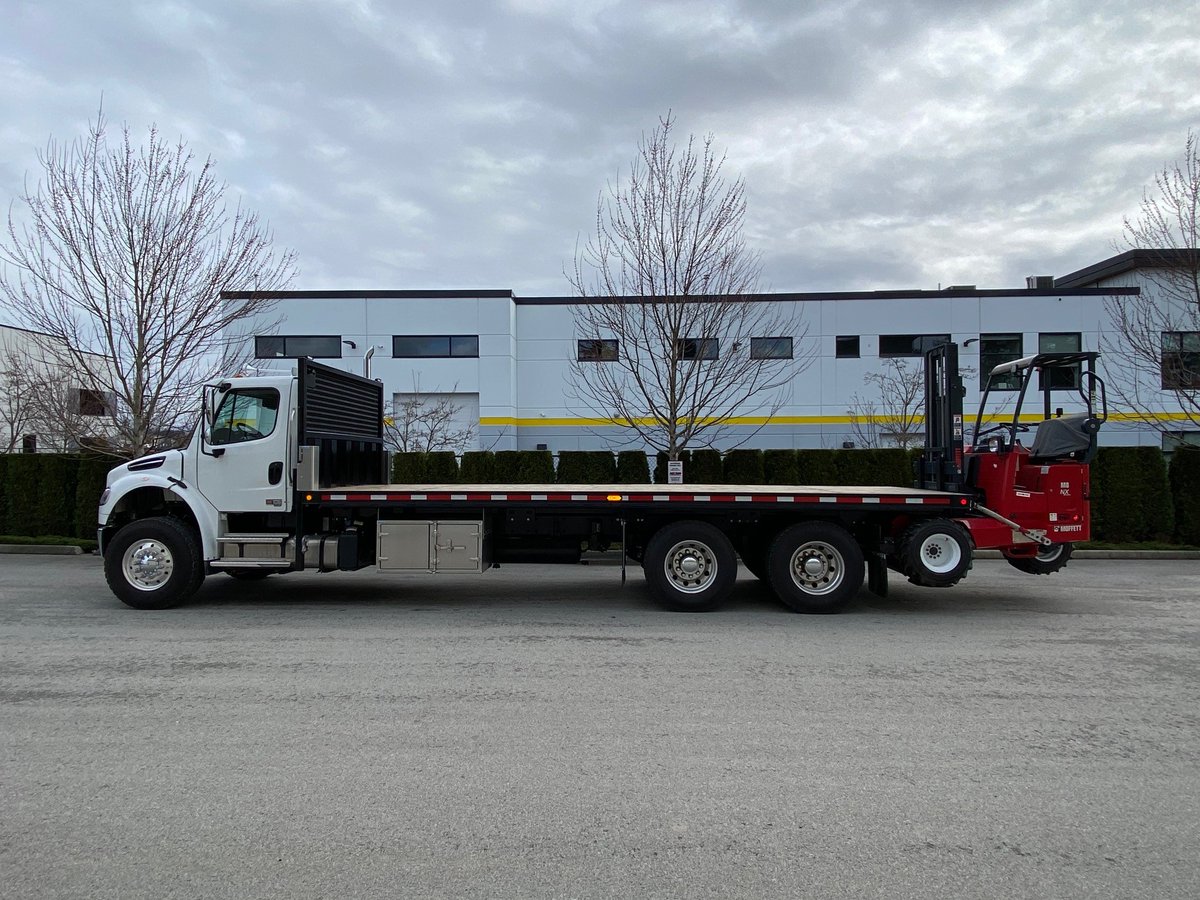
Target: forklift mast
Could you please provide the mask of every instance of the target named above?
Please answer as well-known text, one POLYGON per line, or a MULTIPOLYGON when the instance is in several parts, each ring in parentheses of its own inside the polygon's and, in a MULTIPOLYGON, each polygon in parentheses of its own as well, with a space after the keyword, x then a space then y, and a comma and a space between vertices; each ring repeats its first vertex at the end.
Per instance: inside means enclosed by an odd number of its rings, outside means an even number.
POLYGON ((957 344, 948 341, 925 351, 925 448, 917 467, 917 486, 925 489, 958 492, 964 491, 963 451, 964 447, 963 410, 963 398, 965 391, 959 369, 957 344))

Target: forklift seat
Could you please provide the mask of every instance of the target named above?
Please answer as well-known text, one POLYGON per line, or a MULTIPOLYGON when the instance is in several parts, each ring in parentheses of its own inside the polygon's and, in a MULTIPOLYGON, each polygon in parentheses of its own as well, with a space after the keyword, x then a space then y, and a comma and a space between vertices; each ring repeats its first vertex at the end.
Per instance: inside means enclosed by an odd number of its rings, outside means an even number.
POLYGON ((1089 457, 1095 445, 1098 421, 1083 413, 1042 420, 1038 426, 1030 451, 1030 462, 1048 462, 1058 460, 1082 460, 1089 457))

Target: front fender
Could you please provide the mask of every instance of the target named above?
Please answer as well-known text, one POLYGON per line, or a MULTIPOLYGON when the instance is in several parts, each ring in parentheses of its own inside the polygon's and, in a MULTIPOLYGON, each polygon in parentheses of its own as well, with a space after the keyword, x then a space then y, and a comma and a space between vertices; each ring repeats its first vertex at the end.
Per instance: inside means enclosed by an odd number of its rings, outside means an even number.
MULTIPOLYGON (((205 559, 217 558, 218 550, 216 538, 219 518, 217 510, 195 489, 172 473, 159 470, 148 472, 131 472, 122 467, 111 473, 98 512, 98 523, 102 534, 109 533, 127 522, 152 515, 162 514, 164 505, 171 512, 183 518, 190 518, 198 531, 205 559)), ((107 542, 102 536, 102 544, 107 542)))

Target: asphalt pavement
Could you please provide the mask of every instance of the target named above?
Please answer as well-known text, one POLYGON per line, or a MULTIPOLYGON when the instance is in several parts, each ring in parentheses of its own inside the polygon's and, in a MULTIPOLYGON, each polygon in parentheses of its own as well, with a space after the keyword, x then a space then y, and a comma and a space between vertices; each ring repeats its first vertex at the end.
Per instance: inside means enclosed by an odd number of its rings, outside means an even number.
POLYGON ((509 567, 480 576, 287 575, 252 584, 214 575, 189 606, 159 613, 128 610, 108 592, 95 556, 0 557, 0 886, 4 896, 49 898, 448 897, 1195 898, 1200 880, 1200 561, 1080 560, 1053 577, 1027 576, 996 560, 980 560, 962 585, 941 591, 895 581, 887 601, 864 593, 840 615, 802 616, 786 611, 743 571, 732 603, 714 614, 673 614, 655 608, 637 572, 623 589, 614 567, 509 567))

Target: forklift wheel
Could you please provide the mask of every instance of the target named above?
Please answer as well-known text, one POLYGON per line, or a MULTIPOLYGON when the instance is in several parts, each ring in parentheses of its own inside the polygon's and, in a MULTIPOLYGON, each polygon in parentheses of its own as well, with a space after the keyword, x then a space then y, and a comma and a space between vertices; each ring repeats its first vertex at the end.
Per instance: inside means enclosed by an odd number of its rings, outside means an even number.
POLYGON ((1072 554, 1074 545, 1069 542, 1040 548, 1036 556, 1016 557, 1006 556, 1008 563, 1022 572, 1038 575, 1054 573, 1065 567, 1072 554))
POLYGON ((898 556, 902 572, 915 584, 933 587, 946 587, 954 585, 963 578, 972 566, 972 546, 970 538, 960 525, 948 519, 933 519, 916 522, 907 529, 900 540, 898 556))

